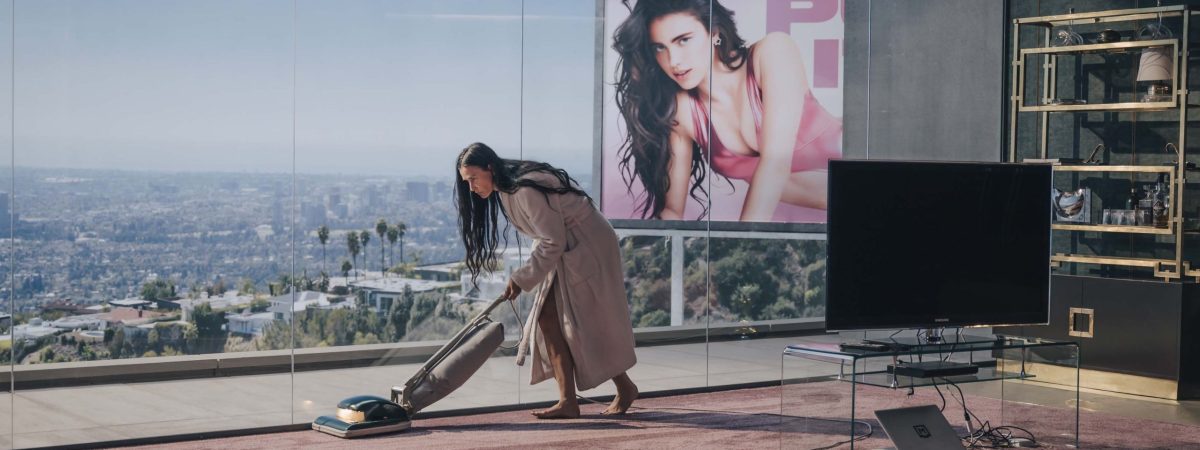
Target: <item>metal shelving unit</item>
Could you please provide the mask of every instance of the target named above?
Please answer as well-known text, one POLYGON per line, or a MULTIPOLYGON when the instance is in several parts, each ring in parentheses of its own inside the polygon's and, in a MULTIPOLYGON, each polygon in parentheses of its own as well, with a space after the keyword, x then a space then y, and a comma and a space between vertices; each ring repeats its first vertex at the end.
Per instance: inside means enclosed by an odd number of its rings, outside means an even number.
POLYGON ((1053 158, 1048 143, 1049 115, 1058 113, 1172 111, 1178 114, 1177 160, 1172 166, 1150 165, 1054 165, 1055 172, 1126 172, 1134 176, 1140 173, 1164 173, 1168 175, 1169 217, 1167 228, 1123 225, 1054 223, 1052 229, 1077 232, 1119 233, 1174 236, 1173 258, 1136 258, 1092 255, 1058 254, 1051 257, 1051 265, 1056 267, 1064 263, 1094 264, 1152 268, 1155 277, 1171 280, 1189 276, 1200 278, 1200 269, 1192 270, 1182 258, 1184 235, 1182 216, 1184 185, 1186 181, 1186 124, 1189 105, 1188 98, 1189 29, 1191 16, 1198 14, 1187 5, 1103 11, 1013 19, 1012 95, 1009 122, 1009 161, 1018 162, 1018 116, 1022 113, 1039 113, 1040 131, 1037 153, 1043 159, 1053 158), (1055 104, 1059 57, 1080 55, 1135 53, 1150 48, 1168 48, 1167 54, 1173 57, 1172 97, 1168 101, 1067 104, 1055 104), (1138 21, 1159 20, 1163 18, 1177 18, 1183 22, 1178 39, 1136 40, 1061 46, 1051 46, 1051 37, 1057 27, 1102 24, 1132 24, 1135 29, 1138 21), (1027 65, 1034 59, 1045 59, 1038 68, 1042 79, 1040 97, 1030 105, 1025 97, 1027 65), (1022 48, 1020 34, 1023 27, 1038 27, 1042 33, 1041 47, 1022 48))

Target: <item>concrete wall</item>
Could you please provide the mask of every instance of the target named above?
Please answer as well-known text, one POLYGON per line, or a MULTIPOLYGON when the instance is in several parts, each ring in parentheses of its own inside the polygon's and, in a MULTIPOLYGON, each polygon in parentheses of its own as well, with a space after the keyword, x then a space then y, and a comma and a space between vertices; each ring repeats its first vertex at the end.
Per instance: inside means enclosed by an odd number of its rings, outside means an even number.
POLYGON ((1004 62, 1005 0, 846 0, 844 154, 848 158, 999 161, 1003 155, 1005 75, 1008 65, 1004 62))

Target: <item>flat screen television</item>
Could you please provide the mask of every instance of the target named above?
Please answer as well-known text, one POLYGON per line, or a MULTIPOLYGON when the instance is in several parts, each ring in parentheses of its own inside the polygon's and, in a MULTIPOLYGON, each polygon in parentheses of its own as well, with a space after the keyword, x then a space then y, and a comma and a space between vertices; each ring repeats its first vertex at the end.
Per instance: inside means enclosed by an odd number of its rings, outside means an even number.
POLYGON ((929 328, 1048 323, 1049 306, 1052 203, 1052 174, 1050 165, 1001 163, 832 160, 829 167, 826 296, 826 327, 829 331, 910 328, 929 328))

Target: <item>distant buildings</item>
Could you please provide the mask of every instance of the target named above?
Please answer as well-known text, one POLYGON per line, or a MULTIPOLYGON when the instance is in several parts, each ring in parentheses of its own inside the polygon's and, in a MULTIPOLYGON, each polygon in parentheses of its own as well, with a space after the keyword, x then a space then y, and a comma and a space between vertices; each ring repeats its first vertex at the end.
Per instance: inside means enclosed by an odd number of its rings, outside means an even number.
POLYGON ((373 278, 349 282, 349 286, 362 293, 369 308, 378 311, 388 311, 396 300, 402 297, 406 286, 416 293, 457 288, 458 283, 453 281, 441 281, 414 279, 397 277, 388 277, 386 278, 373 278))
POLYGON ((48 336, 53 336, 62 330, 44 323, 41 318, 32 318, 28 324, 20 325, 16 325, 13 329, 14 342, 19 342, 25 340, 36 340, 48 336))
POLYGON ((520 267, 523 261, 530 253, 530 249, 516 248, 507 248, 501 252, 501 266, 498 271, 481 273, 473 282, 471 273, 464 269, 460 275, 461 289, 462 295, 469 299, 489 301, 499 297, 504 291, 510 276, 515 269, 520 267))
POLYGON ((302 229, 314 229, 328 222, 327 215, 327 210, 324 204, 313 202, 306 202, 301 207, 301 215, 300 219, 302 223, 302 229))
POLYGON ((430 199, 430 186, 428 182, 412 181, 406 182, 406 198, 409 202, 428 203, 430 199))
POLYGON ((10 201, 10 196, 8 192, 0 191, 0 230, 9 230, 15 219, 10 217, 11 212, 10 201))
POLYGON ((278 320, 290 322, 296 313, 302 313, 310 307, 318 309, 332 309, 353 308, 353 302, 342 302, 334 303, 328 294, 314 291, 301 291, 296 294, 295 299, 291 293, 287 293, 268 299, 270 305, 267 310, 273 320, 278 320))
POLYGON ((443 281, 457 281, 459 278, 459 274, 462 270, 462 264, 458 262, 453 263, 437 264, 417 267, 413 269, 413 273, 424 280, 443 281))

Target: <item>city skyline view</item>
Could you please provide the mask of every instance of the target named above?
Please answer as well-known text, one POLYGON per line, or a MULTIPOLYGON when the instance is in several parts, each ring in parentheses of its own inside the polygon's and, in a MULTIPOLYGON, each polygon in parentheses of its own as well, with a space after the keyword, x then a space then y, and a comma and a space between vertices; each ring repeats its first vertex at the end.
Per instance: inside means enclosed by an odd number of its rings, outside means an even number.
POLYGON ((471 142, 484 141, 509 158, 542 159, 561 164, 588 159, 573 171, 589 170, 593 136, 595 54, 577 51, 592 46, 596 10, 589 3, 540 0, 482 2, 458 0, 437 2, 364 0, 344 3, 270 1, 250 3, 222 0, 210 2, 148 2, 129 8, 89 2, 21 2, 0 10, 0 23, 17 18, 24 24, 13 34, 0 34, 0 83, 16 90, 0 89, 0 101, 13 107, 0 109, 0 160, 21 167, 130 169, 134 170, 288 172, 319 173, 420 175, 447 169, 456 152, 471 142), (426 157, 444 153, 445 159, 426 157))

